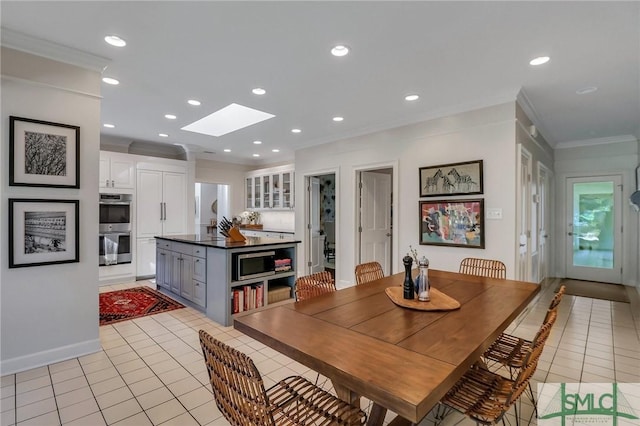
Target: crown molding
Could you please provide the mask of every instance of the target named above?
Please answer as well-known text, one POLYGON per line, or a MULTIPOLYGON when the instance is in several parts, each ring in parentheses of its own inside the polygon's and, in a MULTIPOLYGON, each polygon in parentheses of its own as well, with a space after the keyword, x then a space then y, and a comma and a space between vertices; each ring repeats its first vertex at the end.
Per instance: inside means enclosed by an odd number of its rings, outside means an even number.
POLYGON ((552 148, 554 148, 553 138, 550 132, 544 125, 542 121, 537 113, 535 108, 531 102, 524 88, 521 88, 517 95, 516 100, 525 113, 536 127, 547 143, 552 148))
POLYGON ((83 68, 102 73, 107 66, 112 60, 76 49, 38 38, 9 29, 3 27, 1 30, 0 44, 5 47, 43 57, 49 59, 77 66, 83 68))
POLYGON ((615 143, 634 142, 638 142, 638 140, 635 136, 631 135, 620 135, 616 136, 590 139, 561 142, 556 144, 555 149, 564 149, 589 146, 611 144, 615 143))

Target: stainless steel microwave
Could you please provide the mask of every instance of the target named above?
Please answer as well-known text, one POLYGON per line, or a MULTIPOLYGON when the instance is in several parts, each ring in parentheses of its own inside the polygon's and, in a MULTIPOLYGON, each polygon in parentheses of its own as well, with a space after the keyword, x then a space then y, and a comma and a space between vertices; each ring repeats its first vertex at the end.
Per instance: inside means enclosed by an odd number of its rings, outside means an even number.
POLYGON ((238 281, 267 276, 275 274, 275 251, 261 251, 263 252, 240 253, 233 255, 233 280, 238 281))

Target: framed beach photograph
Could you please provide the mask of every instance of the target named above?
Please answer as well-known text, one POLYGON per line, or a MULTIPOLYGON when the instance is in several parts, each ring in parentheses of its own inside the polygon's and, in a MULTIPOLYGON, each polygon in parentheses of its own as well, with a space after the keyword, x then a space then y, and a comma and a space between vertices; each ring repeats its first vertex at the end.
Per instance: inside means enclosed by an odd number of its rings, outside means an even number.
POLYGON ((419 168, 420 192, 420 197, 483 194, 483 160, 475 160, 466 162, 446 164, 419 168))
POLYGON ((80 143, 80 128, 76 126, 18 117, 10 116, 9 185, 14 186, 28 186, 70 188, 80 188, 79 175, 80 157, 79 153, 80 143))
POLYGON ((484 224, 484 199, 473 199, 451 200, 442 199, 440 200, 419 201, 419 228, 420 232, 419 241, 420 245, 437 245, 485 249, 484 224))
POLYGON ((9 268, 14 268, 54 264, 79 262, 79 200, 23 199, 9 199, 9 268))

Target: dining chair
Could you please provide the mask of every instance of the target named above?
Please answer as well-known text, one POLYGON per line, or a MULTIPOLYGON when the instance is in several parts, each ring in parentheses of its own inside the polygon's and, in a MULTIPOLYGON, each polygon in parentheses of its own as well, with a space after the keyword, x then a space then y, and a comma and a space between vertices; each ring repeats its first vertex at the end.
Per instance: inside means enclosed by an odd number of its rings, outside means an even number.
POLYGON ((519 424, 519 417, 516 403, 526 389, 530 387, 530 380, 534 373, 557 314, 555 312, 551 320, 540 329, 533 340, 532 345, 523 362, 523 366, 514 379, 505 377, 489 370, 480 362, 475 363, 453 386, 440 401, 445 406, 463 413, 478 424, 487 425, 492 425, 503 419, 508 410, 513 406, 515 411, 516 419, 516 424, 519 424))
POLYGON ((475 258, 465 258, 460 262, 459 272, 464 274, 487 277, 493 278, 506 279, 506 267, 504 263, 498 260, 475 258))
POLYGON ((323 226, 325 235, 325 242, 324 253, 327 260, 330 261, 335 259, 335 249, 336 245, 335 238, 335 226, 334 222, 325 222, 323 226))
POLYGON ((375 262, 369 262, 356 265, 355 269, 356 285, 362 284, 379 279, 384 277, 384 275, 382 267, 379 263, 374 261, 375 262))
POLYGON ((297 278, 295 282, 295 292, 296 300, 299 301, 307 300, 320 295, 336 291, 335 282, 329 271, 322 271, 320 272, 297 278))
POLYGON ((199 337, 216 405, 229 423, 235 426, 253 425, 258 426, 291 425, 359 425, 365 423, 367 416, 363 411, 332 395, 300 376, 291 376, 281 380, 270 388, 265 389, 263 380, 252 359, 245 354, 215 339, 204 330, 199 330, 199 337))

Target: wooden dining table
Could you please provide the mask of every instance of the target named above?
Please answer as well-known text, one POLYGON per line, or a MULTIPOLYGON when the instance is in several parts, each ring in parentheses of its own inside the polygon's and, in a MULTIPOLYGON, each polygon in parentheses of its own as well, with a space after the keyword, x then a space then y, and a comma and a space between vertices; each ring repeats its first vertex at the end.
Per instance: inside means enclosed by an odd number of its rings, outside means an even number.
POLYGON ((444 271, 429 270, 429 285, 461 303, 458 309, 446 311, 427 311, 410 309, 396 305, 385 292, 386 287, 401 286, 404 279, 404 272, 367 283, 343 289, 305 301, 270 307, 236 316, 234 320, 234 328, 331 379, 338 397, 358 405, 362 395, 374 403, 367 424, 381 425, 388 409, 407 422, 418 423, 438 402, 452 386, 489 346, 527 306, 539 291, 539 285, 518 281, 479 277, 444 271))

